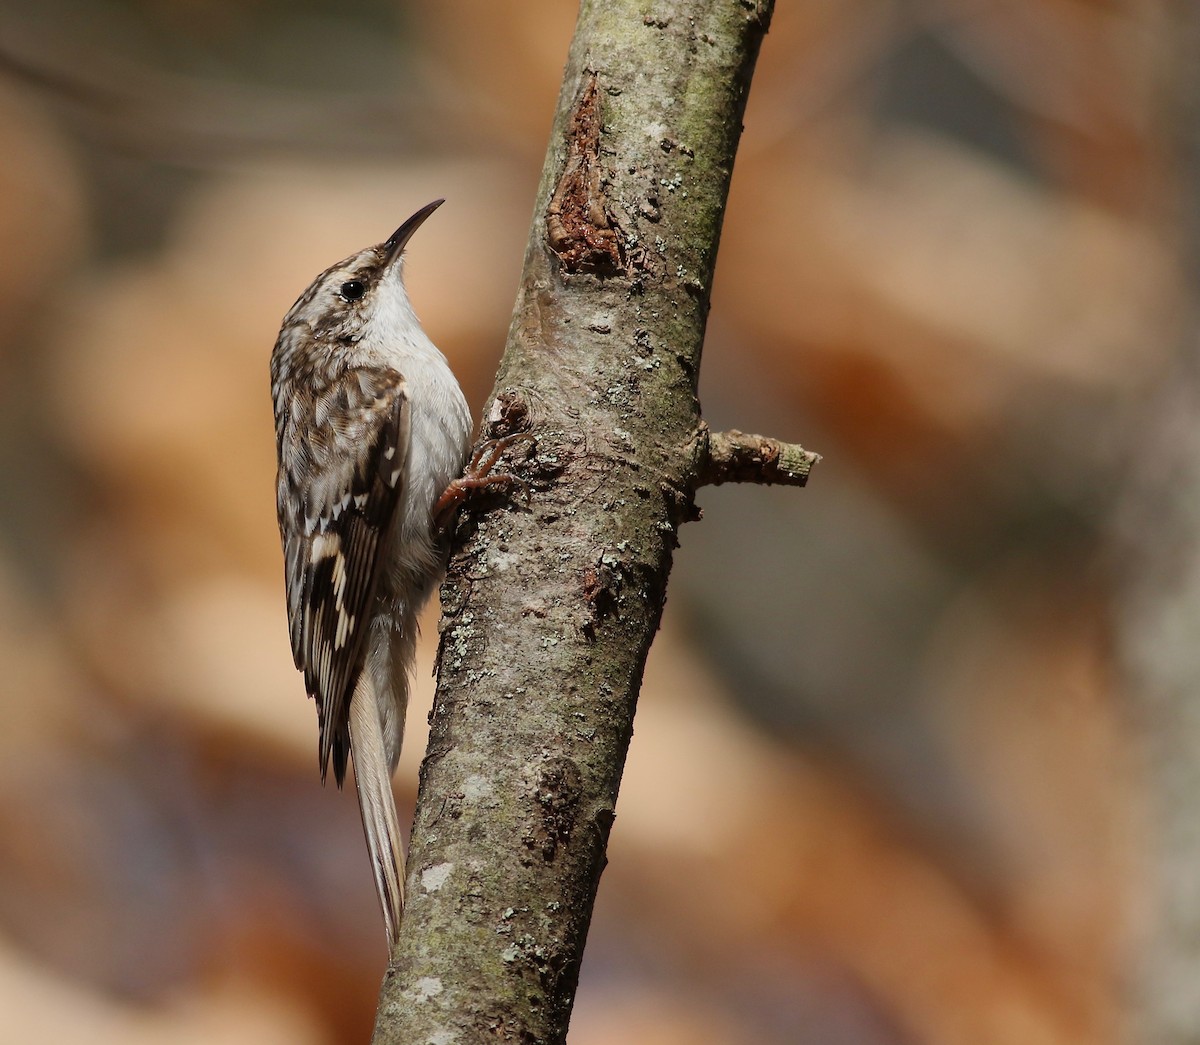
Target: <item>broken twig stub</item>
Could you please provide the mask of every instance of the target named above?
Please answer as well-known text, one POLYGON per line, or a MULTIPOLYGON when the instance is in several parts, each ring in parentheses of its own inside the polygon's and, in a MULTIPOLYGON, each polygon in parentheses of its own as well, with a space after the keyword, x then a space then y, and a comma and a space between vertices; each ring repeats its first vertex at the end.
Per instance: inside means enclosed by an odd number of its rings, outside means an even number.
POLYGON ((813 465, 821 460, 820 455, 795 444, 786 443, 776 439, 731 430, 726 432, 713 433, 709 439, 707 460, 698 479, 698 485, 719 485, 730 482, 805 486, 813 465))

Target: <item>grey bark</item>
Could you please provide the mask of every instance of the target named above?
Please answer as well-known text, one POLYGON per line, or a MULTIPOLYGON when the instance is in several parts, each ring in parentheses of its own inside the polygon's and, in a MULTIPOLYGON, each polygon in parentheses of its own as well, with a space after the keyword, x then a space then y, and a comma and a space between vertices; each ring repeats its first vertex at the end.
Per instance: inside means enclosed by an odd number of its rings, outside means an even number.
POLYGON ((445 586, 438 686, 408 861, 408 910, 382 986, 375 1036, 377 1043, 562 1042, 565 1037, 646 658, 661 615, 678 526, 697 517, 692 492, 705 482, 754 480, 802 483, 814 457, 794 446, 732 434, 713 441, 700 417, 696 389, 719 233, 752 70, 773 4, 735 0, 584 0, 572 45, 538 195, 515 312, 487 419, 486 434, 531 433, 508 449, 505 463, 528 484, 528 497, 493 495, 464 516, 445 586))
POLYGON ((1124 1039, 1132 1045, 1200 1045, 1200 782, 1200 379, 1190 371, 1160 408, 1158 435, 1145 459, 1158 462, 1124 517, 1129 541, 1124 550, 1129 571, 1119 618, 1122 659, 1133 698, 1134 723, 1141 738, 1140 756, 1147 792, 1146 901, 1138 912, 1145 920, 1136 927, 1129 1020, 1124 1039))
POLYGON ((1120 654, 1130 693, 1147 793, 1146 896, 1138 911, 1125 1040, 1132 1045, 1200 1045, 1200 305, 1200 74, 1195 58, 1200 42, 1200 14, 1193 3, 1173 6, 1174 59, 1162 76, 1161 109, 1174 166, 1177 211, 1170 224, 1181 254, 1181 269, 1192 276, 1177 363, 1148 411, 1145 438, 1132 448, 1131 484, 1124 508, 1117 558, 1123 568, 1123 589, 1117 622, 1120 654))

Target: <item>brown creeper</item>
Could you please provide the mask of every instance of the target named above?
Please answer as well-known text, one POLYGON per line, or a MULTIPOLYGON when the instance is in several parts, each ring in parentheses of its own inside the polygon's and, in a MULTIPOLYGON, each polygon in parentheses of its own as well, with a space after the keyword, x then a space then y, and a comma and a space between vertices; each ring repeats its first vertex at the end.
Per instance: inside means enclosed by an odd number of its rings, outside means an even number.
POLYGON ((419 611, 443 569, 445 550, 433 517, 455 485, 467 457, 472 423, 465 398, 443 355, 425 335, 411 307, 402 278, 404 251, 410 237, 443 201, 437 200, 413 214, 385 243, 361 251, 321 273, 287 313, 270 361, 278 456, 277 508, 285 559, 286 591, 292 650, 318 712, 320 770, 324 781, 331 759, 336 783, 341 786, 351 756, 360 808, 389 940, 395 940, 403 907, 403 850, 390 783, 400 752, 419 611))

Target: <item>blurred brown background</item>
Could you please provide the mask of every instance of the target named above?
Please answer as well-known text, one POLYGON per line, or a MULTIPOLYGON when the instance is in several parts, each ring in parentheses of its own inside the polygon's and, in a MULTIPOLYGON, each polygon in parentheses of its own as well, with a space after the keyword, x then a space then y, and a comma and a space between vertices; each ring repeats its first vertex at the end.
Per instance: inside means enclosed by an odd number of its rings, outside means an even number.
MULTIPOLYGON (((572 1025, 575 1045, 1054 1045, 1118 1041, 1140 934, 1156 901, 1154 787, 1143 782, 1141 722, 1119 651, 1129 473, 1194 333, 1194 69, 1189 7, 1145 0, 780 0, 752 93, 724 234, 700 392, 710 422, 796 439, 826 455, 806 492, 726 487, 702 492, 705 521, 684 530, 663 631, 653 651, 572 1025)), ((413 245, 409 285, 419 312, 480 410, 501 351, 575 6, 567 0, 407 3, 384 0, 6 0, 0 10, 0 409, 0 1041, 346 1044, 367 1040, 385 953, 353 798, 318 785, 315 717, 287 651, 266 362, 283 312, 318 269, 372 241, 435 195, 449 200, 413 245)), ((425 728, 436 617, 429 617, 398 795, 411 808, 425 728)))

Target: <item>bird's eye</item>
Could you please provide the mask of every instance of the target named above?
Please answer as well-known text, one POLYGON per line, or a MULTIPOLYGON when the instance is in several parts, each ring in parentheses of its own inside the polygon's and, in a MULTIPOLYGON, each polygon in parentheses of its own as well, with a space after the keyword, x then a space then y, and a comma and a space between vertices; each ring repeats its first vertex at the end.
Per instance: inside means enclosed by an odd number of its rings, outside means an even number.
POLYGON ((357 280, 351 280, 342 284, 339 290, 340 296, 347 301, 356 301, 363 297, 366 288, 364 282, 357 280))

